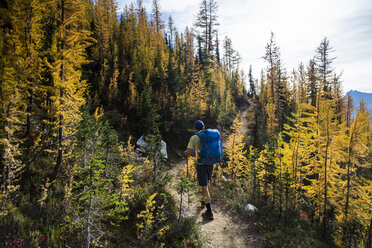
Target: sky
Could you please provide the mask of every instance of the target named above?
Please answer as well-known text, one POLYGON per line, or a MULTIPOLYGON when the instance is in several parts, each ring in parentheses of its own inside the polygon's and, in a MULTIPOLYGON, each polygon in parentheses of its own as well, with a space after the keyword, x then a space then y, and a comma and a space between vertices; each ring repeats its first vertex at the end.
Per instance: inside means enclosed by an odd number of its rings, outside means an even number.
MULTIPOLYGON (((241 67, 247 75, 252 64, 253 76, 258 79, 262 68, 267 66, 263 58, 266 44, 268 43, 272 32, 275 36, 275 40, 280 49, 281 59, 288 73, 296 69, 301 62, 305 65, 314 57, 316 49, 324 38, 328 38, 334 51, 330 56, 335 57, 333 65, 337 74, 342 73, 341 79, 344 92, 355 90, 372 93, 372 0, 256 0, 216 0, 219 6, 217 15, 219 24, 218 29, 220 42, 227 36, 232 40, 233 48, 238 51, 242 58, 241 67)), ((192 27, 198 13, 201 0, 159 0, 163 19, 167 20, 171 14, 179 33, 184 32, 186 26, 192 27)), ((131 0, 118 0, 119 9, 135 1, 131 0)), ((152 8, 152 0, 142 0, 148 13, 152 8)))

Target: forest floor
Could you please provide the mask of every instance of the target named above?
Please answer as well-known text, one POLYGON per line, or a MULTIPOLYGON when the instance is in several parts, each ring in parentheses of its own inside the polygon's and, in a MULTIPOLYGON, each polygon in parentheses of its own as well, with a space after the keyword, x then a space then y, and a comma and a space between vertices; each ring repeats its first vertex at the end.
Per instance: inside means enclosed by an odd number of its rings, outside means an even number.
MULTIPOLYGON (((217 193, 212 191, 216 187, 212 187, 211 193, 212 203, 212 209, 214 216, 214 220, 212 221, 203 219, 201 215, 205 210, 205 206, 201 206, 199 199, 201 196, 201 192, 192 197, 195 199, 190 203, 187 202, 188 195, 184 196, 182 211, 184 215, 195 219, 197 224, 201 226, 203 239, 205 240, 205 247, 210 248, 228 248, 253 247, 257 248, 264 247, 264 243, 262 238, 255 229, 254 223, 248 223, 239 219, 235 213, 228 212, 223 204, 217 201, 213 201, 213 195, 217 193)), ((180 196, 175 189, 175 185, 179 176, 182 175, 182 171, 186 164, 186 160, 182 159, 174 163, 170 173, 174 176, 171 184, 171 193, 179 207, 180 200, 180 196)), ((243 123, 239 132, 244 135, 247 131, 248 118, 254 109, 253 104, 249 107, 242 111, 240 115, 240 119, 243 123)))

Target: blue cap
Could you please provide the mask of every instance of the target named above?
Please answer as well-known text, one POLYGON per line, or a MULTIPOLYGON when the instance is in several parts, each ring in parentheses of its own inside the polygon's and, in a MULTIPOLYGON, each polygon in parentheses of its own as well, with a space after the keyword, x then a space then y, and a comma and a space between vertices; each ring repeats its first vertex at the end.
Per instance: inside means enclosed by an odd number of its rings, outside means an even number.
POLYGON ((197 130, 203 130, 204 128, 204 123, 200 120, 199 120, 195 122, 194 125, 197 130))

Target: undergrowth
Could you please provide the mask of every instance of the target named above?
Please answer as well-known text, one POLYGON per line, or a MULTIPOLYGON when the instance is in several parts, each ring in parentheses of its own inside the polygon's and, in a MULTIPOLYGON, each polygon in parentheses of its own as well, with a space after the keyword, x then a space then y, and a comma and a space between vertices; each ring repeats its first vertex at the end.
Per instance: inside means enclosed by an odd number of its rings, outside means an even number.
POLYGON ((215 187, 211 191, 213 195, 212 197, 215 201, 219 201, 227 210, 236 215, 243 221, 249 223, 254 226, 257 231, 261 234, 265 241, 265 247, 270 247, 275 248, 279 247, 292 248, 310 248, 317 247, 321 248, 329 247, 320 240, 320 236, 319 227, 311 224, 307 216, 301 212, 288 210, 286 218, 284 211, 280 214, 270 203, 266 202, 262 199, 254 201, 250 200, 252 192, 244 187, 244 185, 238 185, 229 181, 220 183, 212 187, 215 187), (255 212, 246 211, 245 208, 247 204, 251 204, 259 209, 255 212))

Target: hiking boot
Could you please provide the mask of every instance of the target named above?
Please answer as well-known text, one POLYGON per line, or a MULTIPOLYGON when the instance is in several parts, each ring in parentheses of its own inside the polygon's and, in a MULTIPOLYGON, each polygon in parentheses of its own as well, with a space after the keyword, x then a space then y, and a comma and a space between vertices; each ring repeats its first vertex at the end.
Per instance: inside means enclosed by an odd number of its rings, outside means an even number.
POLYGON ((210 212, 207 211, 203 213, 202 216, 204 218, 209 220, 213 220, 214 219, 213 214, 214 213, 210 212))

